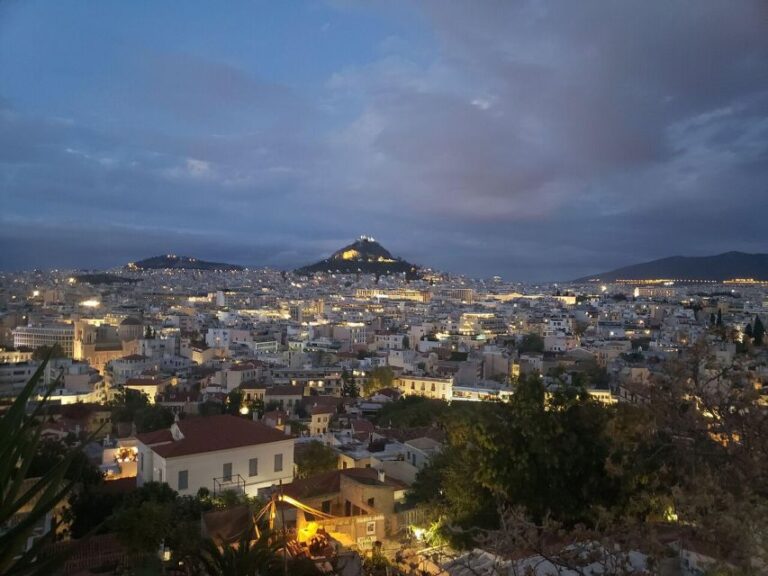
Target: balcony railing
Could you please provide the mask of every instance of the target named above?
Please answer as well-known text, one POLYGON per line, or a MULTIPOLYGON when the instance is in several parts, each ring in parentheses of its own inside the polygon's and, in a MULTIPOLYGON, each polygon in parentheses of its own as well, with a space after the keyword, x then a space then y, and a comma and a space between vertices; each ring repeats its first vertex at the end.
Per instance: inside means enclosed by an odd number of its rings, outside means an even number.
POLYGON ((226 491, 233 491, 239 494, 244 494, 246 484, 244 478, 239 474, 234 474, 228 477, 222 476, 223 477, 214 478, 214 496, 226 491))

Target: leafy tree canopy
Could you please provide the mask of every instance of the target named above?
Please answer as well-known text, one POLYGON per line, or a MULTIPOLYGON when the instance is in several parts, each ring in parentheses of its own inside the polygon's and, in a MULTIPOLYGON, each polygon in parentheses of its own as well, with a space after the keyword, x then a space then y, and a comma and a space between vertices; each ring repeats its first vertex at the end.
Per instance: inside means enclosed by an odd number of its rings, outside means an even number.
POLYGON ((334 470, 338 467, 337 462, 338 458, 336 452, 331 448, 318 441, 312 441, 307 444, 302 446, 302 449, 297 451, 296 458, 297 472, 298 478, 307 478, 326 471, 334 470))

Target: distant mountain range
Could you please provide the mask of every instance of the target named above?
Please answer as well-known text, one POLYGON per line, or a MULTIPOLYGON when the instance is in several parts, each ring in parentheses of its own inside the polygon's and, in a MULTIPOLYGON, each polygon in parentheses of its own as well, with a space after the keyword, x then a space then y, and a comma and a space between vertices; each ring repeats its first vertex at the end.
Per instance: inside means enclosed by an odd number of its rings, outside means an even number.
POLYGON ((193 257, 172 255, 168 254, 149 258, 137 262, 129 263, 125 268, 130 270, 180 269, 203 270, 242 271, 244 267, 237 265, 200 260, 193 257))
POLYGON ((297 269, 295 273, 305 275, 316 273, 333 273, 346 274, 359 273, 385 275, 403 273, 411 277, 418 276, 420 268, 404 260, 395 257, 373 238, 363 236, 354 242, 333 253, 330 257, 310 265, 297 269))
POLYGON ((696 257, 674 256, 621 268, 604 273, 580 278, 576 282, 596 281, 607 282, 619 280, 638 280, 661 279, 722 281, 733 279, 743 279, 768 280, 768 254, 752 254, 734 251, 712 256, 696 257))

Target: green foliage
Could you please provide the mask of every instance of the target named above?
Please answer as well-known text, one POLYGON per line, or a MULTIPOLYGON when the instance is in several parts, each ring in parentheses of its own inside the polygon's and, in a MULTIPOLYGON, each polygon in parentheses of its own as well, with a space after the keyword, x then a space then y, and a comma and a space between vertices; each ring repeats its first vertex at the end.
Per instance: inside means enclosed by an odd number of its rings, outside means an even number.
POLYGON ((366 576, 388 576, 392 570, 392 565, 385 555, 381 552, 380 547, 376 547, 372 552, 371 556, 363 558, 363 574, 366 576))
POLYGON ((117 423, 119 422, 128 423, 133 422, 138 411, 149 406, 149 400, 146 394, 136 390, 126 389, 124 392, 117 394, 110 404, 112 408, 112 421, 117 423))
POLYGON ((171 549, 176 560, 186 560, 193 557, 198 553, 201 541, 200 530, 200 520, 202 513, 213 508, 215 504, 206 494, 201 497, 180 496, 165 483, 150 482, 127 495, 110 520, 110 526, 117 534, 123 544, 136 554, 154 554, 162 543, 171 549))
POLYGON ((211 540, 204 541, 197 559, 204 573, 213 576, 255 576, 276 575, 282 573, 282 562, 277 553, 279 546, 278 541, 267 531, 262 532, 259 539, 251 531, 244 533, 237 544, 219 547, 211 540))
POLYGON ((377 391, 383 388, 391 387, 394 380, 394 373, 391 367, 387 366, 380 366, 373 369, 368 376, 368 378, 364 386, 363 392, 365 396, 369 396, 373 394, 377 391))
POLYGON ((37 361, 48 360, 54 358, 65 358, 67 357, 62 347, 57 343, 50 346, 44 345, 35 349, 32 354, 32 359, 37 361))
POLYGON ((71 537, 78 539, 96 530, 103 530, 105 524, 123 499, 122 495, 101 491, 100 485, 86 485, 80 486, 70 495, 67 517, 71 537))
POLYGON ((137 432, 142 433, 150 432, 163 429, 170 427, 174 420, 174 416, 172 411, 165 407, 157 405, 149 405, 137 410, 134 416, 134 420, 137 432))
POLYGON ((266 405, 264 410, 266 411, 264 412, 274 412, 272 411, 282 410, 281 405, 278 401, 274 400, 270 400, 266 405))
POLYGON ((43 557, 39 554, 55 535, 53 530, 41 537, 26 551, 25 546, 36 527, 72 490, 77 481, 77 474, 80 469, 76 463, 77 450, 69 450, 41 476, 34 480, 28 480, 29 472, 39 450, 41 442, 41 428, 40 423, 48 397, 59 381, 52 382, 44 392, 42 400, 37 403, 30 414, 26 414, 27 404, 38 389, 49 358, 47 356, 0 420, 0 509, 0 573, 5 575, 24 574, 49 574, 60 557, 54 556, 43 557), (29 512, 19 516, 25 507, 30 507, 29 512))
POLYGON ((765 333, 765 328, 759 316, 760 315, 756 315, 753 327, 753 341, 756 346, 762 346, 764 341, 765 333))
POLYGON ((376 421, 380 426, 407 427, 429 426, 438 422, 449 409, 448 403, 442 400, 430 399, 419 396, 407 396, 396 401, 385 404, 375 417, 376 421))
POLYGON ((299 420, 294 419, 287 422, 291 427, 291 432, 294 434, 298 434, 309 431, 309 427, 304 423, 299 420))
POLYGON ((259 419, 263 416, 265 409, 265 405, 263 399, 258 397, 254 397, 248 405, 251 414, 256 414, 259 419))
POLYGON ((536 334, 531 333, 524 336, 519 344, 518 349, 520 353, 540 353, 544 351, 544 341, 542 337, 536 334))
POLYGON ((120 540, 131 552, 148 554, 156 552, 173 526, 173 504, 148 500, 135 507, 123 507, 113 516, 112 523, 113 528, 117 533, 120 540))
POLYGON ((224 413, 224 406, 220 403, 212 400, 208 400, 199 405, 199 415, 202 416, 220 415, 220 414, 224 413))
POLYGON ((421 473, 411 491, 411 499, 422 500, 445 509, 452 521, 462 527, 493 527, 498 520, 498 506, 523 506, 533 518, 540 519, 550 515, 558 520, 571 524, 592 521, 597 507, 614 505, 618 492, 617 482, 605 471, 611 445, 607 433, 610 411, 590 399, 579 387, 565 387, 548 398, 539 377, 534 376, 520 381, 510 403, 481 403, 469 409, 452 411, 444 421, 448 435, 448 442, 443 454, 421 473), (442 486, 442 492, 433 490, 435 485, 442 486))
POLYGON ((238 389, 234 389, 228 394, 225 408, 224 409, 225 413, 228 414, 238 416, 240 415, 240 409, 243 404, 243 393, 238 389))
POLYGON ((338 458, 335 451, 321 442, 313 440, 296 452, 297 477, 302 478, 311 477, 320 473, 336 469, 338 458))
POLYGON ((342 381, 343 382, 342 389, 342 395, 345 397, 355 398, 359 396, 359 388, 356 384, 353 375, 345 368, 344 368, 341 375, 342 381))
POLYGON ((60 441, 53 439, 45 439, 40 442, 27 472, 27 478, 41 477, 48 473, 66 459, 70 459, 70 464, 65 474, 65 479, 78 481, 82 485, 91 486, 100 485, 103 477, 99 470, 82 451, 73 449, 60 441))
MULTIPOLYGON (((117 500, 115 496, 100 493, 98 489, 103 483, 103 475, 81 450, 75 450, 69 467, 65 475, 65 479, 77 482, 69 496, 68 507, 64 516, 69 524, 70 534, 75 538, 82 536, 101 525, 111 513, 117 500)), ((27 478, 43 477, 71 455, 72 448, 57 440, 50 439, 41 441, 37 452, 27 472, 27 478)))

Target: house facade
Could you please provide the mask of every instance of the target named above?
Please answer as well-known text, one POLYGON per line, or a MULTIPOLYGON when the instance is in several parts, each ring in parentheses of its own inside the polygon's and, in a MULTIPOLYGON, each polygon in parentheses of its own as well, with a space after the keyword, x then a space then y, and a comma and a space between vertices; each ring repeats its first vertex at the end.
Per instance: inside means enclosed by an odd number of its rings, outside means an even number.
POLYGON ((227 490, 234 490, 254 497, 260 490, 293 481, 294 438, 259 422, 228 415, 190 418, 174 423, 170 429, 138 435, 137 486, 152 481, 163 482, 182 495, 195 495, 200 488, 206 488, 215 494, 227 490))

